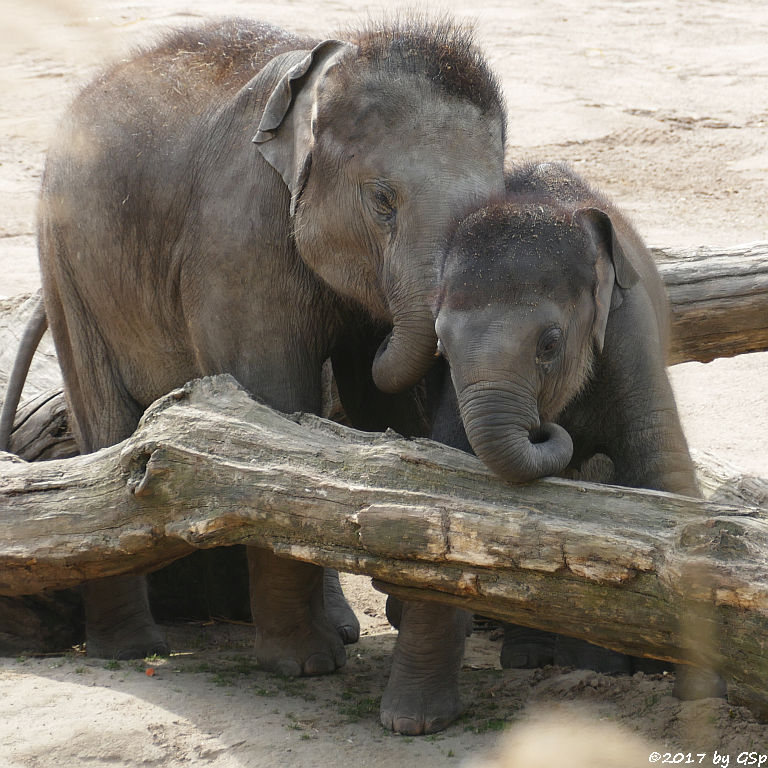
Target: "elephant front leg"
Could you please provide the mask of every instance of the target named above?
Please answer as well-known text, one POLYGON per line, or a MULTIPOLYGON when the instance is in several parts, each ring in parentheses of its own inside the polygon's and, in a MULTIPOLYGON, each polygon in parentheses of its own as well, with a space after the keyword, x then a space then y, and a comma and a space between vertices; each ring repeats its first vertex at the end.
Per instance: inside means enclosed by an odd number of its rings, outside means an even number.
POLYGON ((459 692, 459 676, 463 657, 468 616, 464 611, 435 603, 403 602, 399 618, 399 631, 389 680, 382 698, 380 714, 382 724, 388 729, 407 735, 427 734, 442 730, 458 717, 462 710, 459 692))
POLYGON ((338 633, 325 614, 323 595, 323 567, 279 557, 267 550, 248 546, 248 557, 252 615, 256 633, 256 656, 260 666, 288 677, 331 673, 346 664, 346 653, 338 633))
POLYGON ((170 651, 164 632, 156 625, 151 614, 147 593, 146 577, 142 576, 118 576, 85 583, 82 588, 86 619, 86 649, 89 656, 98 658, 117 659, 143 658, 154 654, 167 655, 170 651))

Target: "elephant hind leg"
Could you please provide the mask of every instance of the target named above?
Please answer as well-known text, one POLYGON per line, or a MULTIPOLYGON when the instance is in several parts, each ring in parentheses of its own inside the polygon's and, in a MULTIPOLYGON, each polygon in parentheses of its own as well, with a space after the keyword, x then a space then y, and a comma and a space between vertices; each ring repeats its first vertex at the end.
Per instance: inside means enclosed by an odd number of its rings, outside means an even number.
MULTIPOLYGON (((74 300, 65 309, 60 300, 58 286, 46 284, 46 311, 62 369, 67 398, 81 452, 89 453, 114 444, 127 437, 134 431, 143 410, 125 390, 110 362, 110 353, 99 332, 87 319, 87 315, 74 300)), ((82 590, 86 619, 86 648, 88 655, 100 658, 140 658, 154 654, 166 655, 169 650, 164 634, 155 623, 150 610, 145 575, 134 575, 105 578, 84 584, 82 590)))
POLYGON ((287 677, 307 676, 331 673, 346 664, 346 653, 339 634, 326 616, 323 597, 323 567, 279 557, 264 548, 248 547, 252 616, 256 632, 256 657, 259 664, 265 668, 287 677))
POLYGON ((459 679, 469 618, 467 612, 439 604, 403 601, 399 619, 399 631, 389 680, 381 701, 380 718, 384 727, 396 732, 408 735, 428 734, 443 730, 461 714, 462 708, 459 692, 459 679))
POLYGON ((82 588, 86 619, 86 650, 89 657, 126 660, 154 655, 167 655, 171 652, 163 631, 156 625, 151 614, 147 593, 146 577, 142 576, 118 576, 85 583, 82 588))

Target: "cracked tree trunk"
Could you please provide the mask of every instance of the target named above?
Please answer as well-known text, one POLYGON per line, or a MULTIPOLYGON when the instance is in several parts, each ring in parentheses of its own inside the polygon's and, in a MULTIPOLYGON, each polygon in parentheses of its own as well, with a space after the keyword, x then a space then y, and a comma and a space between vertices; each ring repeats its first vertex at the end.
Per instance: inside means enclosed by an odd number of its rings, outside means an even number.
POLYGON ((491 617, 573 635, 628 653, 716 668, 729 681, 734 698, 768 716, 768 655, 763 651, 768 630, 768 520, 764 511, 659 493, 552 479, 514 488, 493 477, 476 458, 426 440, 406 440, 394 434, 363 434, 309 415, 283 416, 250 399, 229 376, 202 379, 159 400, 149 408, 132 438, 88 456, 28 464, 5 454, 0 481, 0 595, 21 595, 79 584, 84 580, 157 568, 196 549, 247 542, 272 549, 276 554, 372 576, 400 595, 451 603, 491 617))

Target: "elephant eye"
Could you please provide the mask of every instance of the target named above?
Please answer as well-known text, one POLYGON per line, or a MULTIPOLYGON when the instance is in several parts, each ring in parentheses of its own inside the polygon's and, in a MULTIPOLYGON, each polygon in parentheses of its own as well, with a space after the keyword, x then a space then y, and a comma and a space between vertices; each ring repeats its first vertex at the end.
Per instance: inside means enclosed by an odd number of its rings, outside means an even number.
POLYGON ((546 365, 552 363, 558 355, 561 349, 563 337, 562 330, 556 325, 545 330, 540 336, 537 347, 536 362, 541 365, 546 365))
POLYGON ((372 207, 377 216, 386 222, 390 222, 394 218, 396 211, 396 193, 394 189, 384 182, 379 181, 370 185, 370 197, 372 207))

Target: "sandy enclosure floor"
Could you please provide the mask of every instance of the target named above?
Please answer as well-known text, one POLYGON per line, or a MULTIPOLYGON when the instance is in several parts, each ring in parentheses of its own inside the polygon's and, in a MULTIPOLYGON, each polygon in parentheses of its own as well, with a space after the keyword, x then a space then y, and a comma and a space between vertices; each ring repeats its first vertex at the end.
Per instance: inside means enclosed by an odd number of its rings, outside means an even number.
MULTIPOLYGON (((608 765, 647 765, 649 751, 704 753, 703 765, 713 765, 715 749, 734 763, 742 751, 768 754, 768 733, 743 710, 714 700, 682 704, 671 697, 669 677, 618 678, 554 668, 534 672, 502 671, 498 664, 499 642, 490 631, 471 638, 462 680, 467 715, 441 735, 418 739, 393 736, 378 726, 378 699, 385 684, 394 636, 384 617, 383 600, 362 577, 346 577, 346 585, 365 627, 361 642, 350 648, 347 668, 331 678, 283 681, 256 670, 249 659, 247 629, 229 625, 173 627, 170 633, 179 652, 168 660, 115 665, 78 656, 0 660, 0 766, 49 767, 67 765, 324 766, 339 763, 363 766, 458 765, 494 746, 501 730, 511 725, 519 737, 516 765, 580 766, 579 749, 593 750, 583 765, 596 765, 595 744, 608 765), (627 742, 621 758, 609 757, 609 739, 583 725, 584 716, 592 728, 620 727, 647 741, 636 762, 627 742)), ((478 38, 503 81, 509 109, 509 159, 566 159, 624 206, 652 246, 731 245, 768 239, 768 7, 764 0, 694 1, 636 0, 499 2, 429 4, 476 22, 478 38)), ((165 26, 192 23, 209 14, 245 14, 310 34, 325 35, 370 13, 378 16, 382 4, 339 0, 273 3, 187 0, 75 2, 1 2, 0 106, 0 297, 33 291, 39 284, 34 243, 34 206, 47 142, 64 107, 102 60, 115 59, 165 26)), ((692 448, 710 451, 745 471, 768 477, 768 353, 675 367, 670 371, 692 448)))

